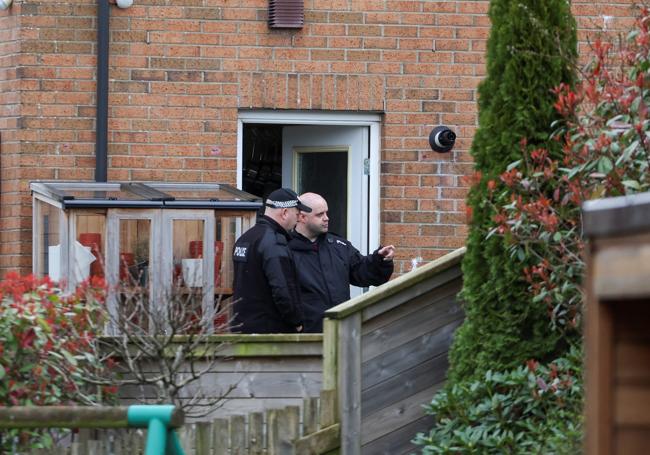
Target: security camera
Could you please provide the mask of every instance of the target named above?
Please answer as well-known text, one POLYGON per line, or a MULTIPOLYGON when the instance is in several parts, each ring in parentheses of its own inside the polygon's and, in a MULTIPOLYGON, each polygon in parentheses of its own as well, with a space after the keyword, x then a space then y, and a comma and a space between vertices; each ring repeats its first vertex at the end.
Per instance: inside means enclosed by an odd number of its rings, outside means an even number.
POLYGON ((12 0, 0 0, 0 10, 3 10, 7 9, 11 6, 12 2, 12 0))
POLYGON ((128 8, 133 5, 133 0, 116 0, 116 3, 118 7, 122 9, 128 8))
POLYGON ((429 136, 429 143, 432 150, 436 152, 443 153, 451 151, 455 143, 456 135, 452 130, 445 126, 440 125, 434 128, 431 132, 429 136))

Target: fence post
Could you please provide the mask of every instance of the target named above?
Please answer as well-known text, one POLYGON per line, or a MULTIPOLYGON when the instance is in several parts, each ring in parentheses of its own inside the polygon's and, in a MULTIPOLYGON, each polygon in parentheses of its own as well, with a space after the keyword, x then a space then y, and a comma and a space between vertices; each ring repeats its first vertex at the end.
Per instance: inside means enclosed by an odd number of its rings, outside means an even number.
POLYGON ((196 422, 196 443, 195 452, 198 454, 209 454, 210 452, 212 426, 210 422, 196 422))
POLYGON ((337 385, 341 428, 341 451, 347 455, 359 455, 361 451, 361 316, 360 312, 356 312, 339 321, 338 334, 338 366, 338 381, 337 385))
POLYGON ((235 415, 230 418, 230 429, 231 451, 231 455, 246 455, 246 444, 245 421, 245 416, 241 415, 235 415))
POLYGON ((213 437, 214 455, 227 455, 229 446, 229 433, 228 420, 223 418, 218 418, 213 420, 212 424, 213 428, 213 437))
POLYGON ((338 375, 337 371, 338 363, 337 357, 338 351, 338 342, 339 320, 333 319, 325 318, 323 322, 324 326, 323 327, 323 384, 322 386, 323 390, 331 390, 337 388, 337 381, 338 375))
POLYGON ((284 455, 294 455, 295 453, 293 444, 299 435, 299 423, 300 417, 299 415, 300 411, 298 406, 289 406, 280 411, 279 415, 280 419, 279 432, 279 439, 281 454, 284 455))
POLYGON ((337 396, 337 390, 322 390, 320 396, 320 412, 319 416, 320 424, 320 430, 334 424, 338 421, 337 396))
POLYGON ((270 409, 266 411, 267 433, 267 451, 268 455, 280 455, 279 433, 278 410, 274 409, 270 409))
POLYGON ((301 436, 303 436, 314 433, 318 430, 318 397, 310 397, 303 400, 303 431, 301 436))
POLYGON ((264 438, 263 417, 263 413, 259 412, 254 412, 249 415, 249 455, 262 455, 264 450, 264 438))

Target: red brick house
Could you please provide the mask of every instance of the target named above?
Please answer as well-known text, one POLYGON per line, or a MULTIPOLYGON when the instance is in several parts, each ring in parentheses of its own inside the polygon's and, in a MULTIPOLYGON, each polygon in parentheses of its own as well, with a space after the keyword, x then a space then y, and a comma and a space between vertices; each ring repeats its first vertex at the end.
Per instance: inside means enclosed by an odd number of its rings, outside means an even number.
MULTIPOLYGON (((346 234, 362 250, 393 242, 398 249, 398 273, 410 270, 415 263, 429 261, 463 245, 466 234, 464 201, 473 167, 468 151, 477 122, 476 87, 484 75, 484 51, 489 30, 488 1, 304 0, 304 24, 299 28, 269 28, 269 0, 135 0, 129 9, 107 6, 110 21, 107 89, 106 176, 109 181, 214 182, 231 184, 260 195, 281 184, 326 192, 338 233, 346 234), (451 127, 459 137, 452 153, 433 153, 428 144, 429 131, 441 123, 451 127)), ((28 182, 36 180, 94 180, 98 171, 95 149, 103 147, 97 139, 98 93, 98 31, 105 0, 15 0, 0 16, 0 270, 17 269, 27 273, 31 268, 31 202, 28 182)), ((608 1, 576 0, 572 5, 580 27, 581 52, 587 55, 589 34, 601 30, 625 30, 632 19, 631 0, 608 1)))

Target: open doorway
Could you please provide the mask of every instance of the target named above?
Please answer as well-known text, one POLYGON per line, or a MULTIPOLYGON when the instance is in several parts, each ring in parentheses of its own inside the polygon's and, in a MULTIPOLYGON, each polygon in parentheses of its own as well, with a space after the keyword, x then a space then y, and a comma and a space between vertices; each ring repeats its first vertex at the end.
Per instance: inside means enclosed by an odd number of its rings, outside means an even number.
POLYGON ((280 187, 291 187, 299 194, 307 191, 322 194, 328 202, 330 213, 330 231, 347 238, 364 254, 375 249, 379 244, 379 156, 380 116, 375 114, 357 114, 292 111, 240 111, 238 125, 238 187, 248 192, 264 198, 272 191, 280 187))
POLYGON ((349 237, 352 229, 348 229, 348 200, 350 165, 350 146, 326 146, 294 145, 294 143, 307 144, 313 143, 314 133, 331 134, 331 127, 300 127, 272 124, 244 124, 243 135, 243 144, 242 189, 247 192, 265 198, 274 190, 283 186, 291 187, 299 194, 310 192, 318 193, 327 200, 329 205, 330 231, 344 237, 349 237), (283 143, 283 132, 286 138, 283 143))

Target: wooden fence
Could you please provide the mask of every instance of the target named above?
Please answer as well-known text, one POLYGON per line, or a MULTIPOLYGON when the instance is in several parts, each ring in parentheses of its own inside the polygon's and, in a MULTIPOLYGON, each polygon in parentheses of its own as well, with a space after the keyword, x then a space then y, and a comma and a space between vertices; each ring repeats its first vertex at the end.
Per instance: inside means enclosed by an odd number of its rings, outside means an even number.
POLYGON ((584 453, 592 455, 610 455, 614 454, 637 455, 650 453, 650 311, 650 192, 632 195, 587 201, 583 206, 583 218, 584 234, 588 237, 585 322, 586 390, 584 453))
MULTIPOLYGON (((264 412, 253 412, 246 415, 232 415, 227 418, 219 418, 209 421, 187 424, 178 430, 182 447, 187 455, 332 455, 339 454, 340 436, 340 426, 337 421, 336 392, 331 390, 321 392, 320 398, 315 397, 304 399, 302 406, 289 406, 279 409, 269 409, 264 412)), ((34 449, 29 454, 68 455, 109 455, 138 455, 144 452, 145 431, 116 429, 105 430, 84 428, 74 435, 73 441, 66 443, 67 447, 57 447, 53 449, 34 449)))
POLYGON ((270 409, 266 411, 217 419, 210 422, 199 422, 185 427, 181 437, 188 454, 241 455, 321 455, 338 453, 340 442, 340 426, 337 421, 335 391, 323 391, 320 398, 305 398, 302 408, 298 406, 290 406, 280 409, 270 409))
POLYGON ((448 366, 447 355, 455 330, 461 323, 464 316, 456 296, 462 286, 461 260, 466 250, 462 248, 367 293, 335 307, 326 313, 323 352, 323 382, 325 388, 336 388, 338 392, 342 435, 341 452, 347 455, 396 455, 410 453, 417 448, 410 443, 417 432, 431 429, 432 419, 425 415, 423 405, 427 404, 444 382, 448 366))
MULTIPOLYGON (((322 389, 322 334, 284 334, 236 335, 220 334, 210 336, 215 345, 223 345, 219 352, 219 359, 206 374, 201 377, 200 384, 190 385, 184 394, 191 397, 193 389, 199 385, 205 397, 224 397, 218 408, 201 420, 257 412, 289 406, 300 406, 304 398, 317 397, 322 389)), ((155 398, 155 392, 149 388, 143 388, 135 386, 126 386, 119 389, 123 404, 138 404, 137 398, 155 398)), ((202 369, 204 363, 199 359, 194 359, 196 369, 202 369)), ((198 411, 203 403, 197 406, 198 411)), ((189 416, 188 421, 194 420, 189 416)))

